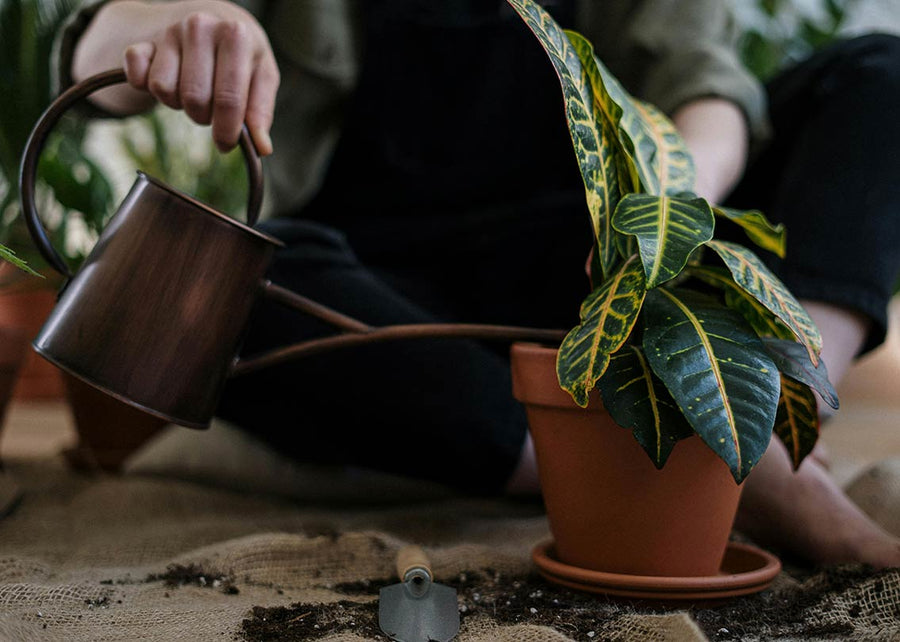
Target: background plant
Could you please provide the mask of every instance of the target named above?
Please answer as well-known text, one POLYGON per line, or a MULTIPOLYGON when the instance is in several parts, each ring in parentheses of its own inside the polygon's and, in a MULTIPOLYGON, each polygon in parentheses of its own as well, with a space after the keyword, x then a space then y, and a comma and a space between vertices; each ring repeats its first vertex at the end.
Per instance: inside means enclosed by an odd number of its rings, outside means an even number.
MULTIPOLYGON (((162 108, 145 115, 99 124, 70 113, 62 118, 47 141, 38 166, 37 205, 54 244, 75 270, 87 254, 133 178, 133 169, 140 169, 226 212, 238 211, 246 197, 246 179, 240 154, 216 154, 207 129, 187 124, 186 119, 162 108)), ((55 96, 51 73, 51 50, 62 23, 80 2, 76 0, 0 0, 0 88, 6 98, 0 102, 0 245, 0 257, 22 265, 22 258, 43 273, 46 265, 35 249, 20 212, 16 185, 20 159, 30 131, 55 96)))
MULTIPOLYGON (((18 255, 40 269, 45 265, 34 249, 19 210, 16 185, 20 158, 30 131, 42 112, 51 103, 53 92, 49 62, 54 38, 62 22, 75 5, 74 0, 0 0, 0 87, 5 98, 0 103, 0 241, 13 248, 18 255)), ((108 180, 97 164, 83 152, 87 129, 74 119, 66 118, 58 126, 48 142, 38 168, 38 199, 53 241, 74 264, 83 254, 70 240, 75 233, 98 230, 112 206, 112 190, 108 180)))
POLYGON ((715 227, 724 220, 740 226, 754 243, 783 256, 784 230, 771 224, 758 210, 745 212, 716 207, 693 194, 694 170, 690 155, 672 123, 656 108, 632 98, 596 57, 589 42, 575 32, 564 31, 533 0, 508 0, 540 41, 560 80, 571 138, 586 190, 586 199, 594 234, 592 289, 580 308, 581 323, 560 344, 557 368, 560 384, 580 406, 587 406, 592 389, 599 387, 606 408, 618 424, 629 429, 657 466, 662 468, 676 442, 695 433, 726 462, 737 482, 742 481, 766 451, 773 429, 788 447, 796 467, 814 446, 819 431, 813 386, 833 405, 837 402, 820 359, 821 337, 807 314, 783 284, 744 246, 714 239, 715 227))
POLYGON ((742 29, 740 48, 742 58, 747 67, 763 80, 767 80, 783 68, 807 57, 816 50, 830 43, 837 37, 846 15, 860 0, 731 0, 742 29))
POLYGON ((135 170, 140 170, 190 195, 220 211, 231 214, 238 214, 246 204, 248 184, 247 173, 241 151, 236 149, 224 154, 215 149, 208 127, 195 126, 182 112, 176 112, 162 105, 145 114, 106 124, 100 137, 104 140, 103 147, 112 153, 105 156, 111 160, 106 169, 114 179, 120 196, 133 180, 135 170))

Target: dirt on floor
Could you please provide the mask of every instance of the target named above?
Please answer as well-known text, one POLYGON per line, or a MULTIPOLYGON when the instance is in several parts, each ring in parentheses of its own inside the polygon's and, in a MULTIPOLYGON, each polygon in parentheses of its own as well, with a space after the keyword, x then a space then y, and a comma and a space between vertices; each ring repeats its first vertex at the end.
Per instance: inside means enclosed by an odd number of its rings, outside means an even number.
MULTIPOLYGON (((863 579, 877 578, 878 573, 862 567, 827 570, 815 576, 816 581, 799 584, 795 590, 768 591, 710 606, 637 604, 612 600, 606 597, 568 590, 549 583, 536 574, 520 577, 506 577, 494 572, 468 572, 443 582, 458 590, 461 626, 464 630, 469 619, 484 618, 501 625, 528 624, 550 626, 574 640, 593 642, 609 638, 620 618, 638 613, 665 613, 673 607, 687 609, 710 640, 723 641, 770 639, 774 636, 788 635, 795 640, 841 640, 852 636, 856 630, 851 618, 869 616, 863 609, 850 607, 850 623, 819 618, 815 614, 829 608, 831 598, 858 584, 863 579)), ((371 640, 387 640, 378 625, 378 590, 397 581, 383 580, 339 585, 332 588, 347 595, 349 599, 327 604, 296 603, 286 607, 255 607, 243 622, 242 635, 246 642, 315 640, 339 632, 352 632, 371 640)))

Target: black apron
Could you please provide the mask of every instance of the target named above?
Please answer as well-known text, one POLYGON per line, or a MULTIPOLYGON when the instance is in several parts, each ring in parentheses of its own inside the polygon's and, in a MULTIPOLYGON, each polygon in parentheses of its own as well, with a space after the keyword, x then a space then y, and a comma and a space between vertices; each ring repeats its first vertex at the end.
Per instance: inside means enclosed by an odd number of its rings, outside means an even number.
MULTIPOLYGON (((277 253, 270 274, 273 281, 373 325, 459 321, 558 327, 572 327, 588 285, 583 267, 591 239, 582 183, 569 138, 558 80, 540 45, 521 20, 502 1, 368 0, 365 5, 367 47, 357 93, 347 112, 344 129, 319 196, 297 216, 267 221, 268 230, 288 245, 277 253)), ((386 343, 317 355, 231 380, 220 408, 221 416, 255 433, 285 454, 301 460, 349 464, 423 476, 476 494, 500 491, 519 459, 527 427, 522 406, 512 398, 506 344, 446 339, 386 343), (409 467, 425 456, 429 466, 409 467)), ((333 329, 265 300, 251 323, 243 354, 253 354, 301 339, 333 333, 333 329)), ((557 18, 568 24, 570 15, 558 4, 557 18)))
MULTIPOLYGON (((468 230, 523 217, 522 210, 553 208, 548 204, 561 197, 570 209, 573 195, 583 200, 581 181, 566 125, 562 96, 552 65, 533 34, 504 0, 371 0, 365 3, 365 54, 357 91, 347 113, 341 138, 320 193, 302 215, 346 230, 352 246, 365 258, 385 252, 385 242, 392 239, 398 252, 416 243, 456 239, 455 228, 468 230)), ((572 0, 544 3, 563 26, 572 25, 574 9, 572 0)))

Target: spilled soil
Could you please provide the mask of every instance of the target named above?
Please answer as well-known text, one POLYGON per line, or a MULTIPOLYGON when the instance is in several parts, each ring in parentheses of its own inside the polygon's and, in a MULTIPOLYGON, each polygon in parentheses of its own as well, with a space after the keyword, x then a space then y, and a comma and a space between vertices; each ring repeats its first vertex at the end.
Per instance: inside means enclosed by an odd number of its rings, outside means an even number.
MULTIPOLYGON (((440 582, 457 589, 461 624, 464 629, 467 619, 481 616, 499 624, 535 624, 551 626, 578 640, 598 640, 598 597, 570 591, 548 584, 536 574, 517 578, 508 578, 492 571, 481 572, 468 572, 440 582)), ((244 639, 250 642, 315 640, 339 632, 353 632, 367 639, 388 640, 378 627, 378 603, 376 599, 364 602, 345 600, 327 604, 296 603, 286 607, 254 607, 250 616, 243 621, 242 632, 244 639)), ((337 592, 356 597, 377 597, 380 588, 396 583, 396 578, 375 581, 338 584, 331 588, 337 592)))
MULTIPOLYGON (((835 617, 835 611, 848 602, 861 582, 867 583, 869 591, 878 591, 880 574, 864 567, 846 567, 798 575, 798 585, 726 601, 719 605, 660 605, 617 601, 601 596, 569 590, 549 583, 536 574, 519 577, 508 577, 492 571, 467 572, 440 582, 457 589, 462 631, 471 622, 483 618, 500 625, 531 624, 554 628, 573 640, 593 642, 610 638, 616 632, 621 633, 621 618, 641 613, 667 613, 676 608, 688 611, 710 641, 767 640, 787 636, 795 640, 839 640, 851 638, 859 629, 870 630, 878 618, 896 621, 900 616, 900 604, 895 604, 896 613, 887 613, 871 606, 855 605, 844 611, 845 617, 835 617)), ((348 599, 326 604, 296 603, 286 607, 254 607, 242 623, 241 637, 248 642, 316 640, 332 634, 353 632, 365 639, 388 640, 378 627, 378 590, 397 581, 386 579, 342 584, 329 588, 346 595, 348 599)))

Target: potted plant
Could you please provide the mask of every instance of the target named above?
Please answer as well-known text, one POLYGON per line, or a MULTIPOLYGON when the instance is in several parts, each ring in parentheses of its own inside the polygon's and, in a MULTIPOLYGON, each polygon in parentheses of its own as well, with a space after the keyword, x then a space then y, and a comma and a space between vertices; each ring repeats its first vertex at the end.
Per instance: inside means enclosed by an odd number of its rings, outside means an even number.
POLYGON ((576 32, 564 31, 532 0, 508 0, 544 47, 560 80, 571 137, 584 182, 594 237, 591 265, 592 290, 581 305, 580 322, 557 347, 517 344, 512 351, 514 394, 526 404, 557 559, 576 568, 633 575, 716 576, 725 552, 743 481, 764 454, 773 431, 788 447, 796 467, 811 450, 819 434, 814 390, 835 407, 837 400, 819 356, 821 338, 800 304, 749 248, 715 238, 716 224, 725 219, 741 227, 752 242, 779 255, 785 253, 785 233, 757 211, 737 211, 716 206, 693 194, 694 172, 689 152, 671 122, 655 108, 631 97, 596 57, 589 42, 576 32))
MULTIPOLYGON (((0 66, 3 92, 12 99, 0 102, 0 240, 46 278, 40 279, 7 265, 0 269, 0 325, 16 327, 30 338, 35 335, 54 304, 59 281, 45 266, 33 245, 18 208, 18 194, 15 188, 20 156, 31 128, 53 97, 50 64, 51 51, 56 33, 63 20, 77 3, 72 0, 11 0, 0 4, 0 66)), ((112 206, 112 189, 103 172, 84 152, 86 130, 71 119, 60 124, 41 161, 39 193, 43 210, 52 213, 48 224, 57 246, 62 248, 73 265, 83 258, 112 206)), ((60 398, 64 393, 62 378, 53 366, 29 353, 18 380, 15 395, 26 398, 60 398)))
MULTIPOLYGON (((3 423, 5 418, 7 405, 12 393, 21 366, 27 351, 27 336, 17 328, 0 326, 0 434, 2 434, 3 423)), ((34 276, 39 276, 20 258, 9 248, 0 243, 0 265, 10 265, 34 276)), ((2 462, 0 462, 0 470, 2 470, 2 462)))

